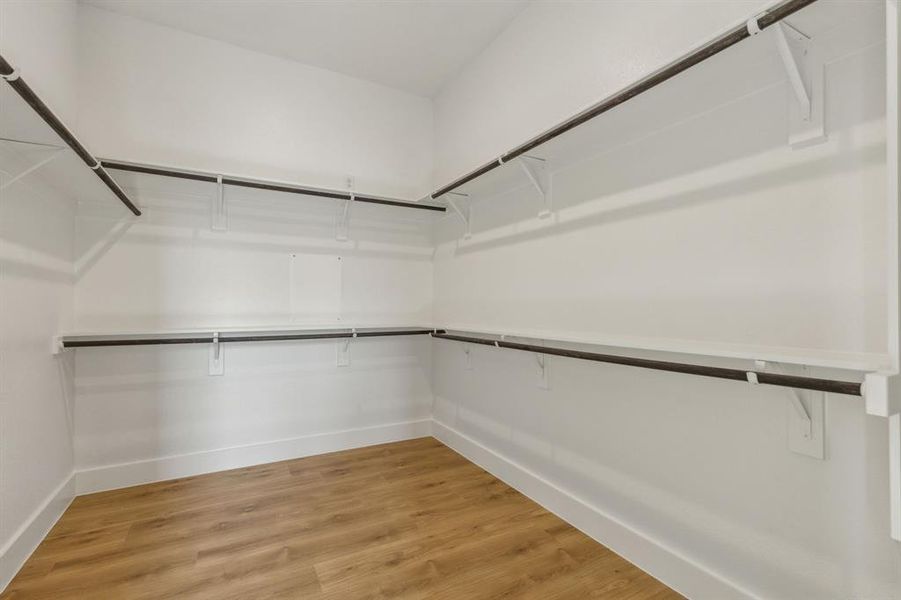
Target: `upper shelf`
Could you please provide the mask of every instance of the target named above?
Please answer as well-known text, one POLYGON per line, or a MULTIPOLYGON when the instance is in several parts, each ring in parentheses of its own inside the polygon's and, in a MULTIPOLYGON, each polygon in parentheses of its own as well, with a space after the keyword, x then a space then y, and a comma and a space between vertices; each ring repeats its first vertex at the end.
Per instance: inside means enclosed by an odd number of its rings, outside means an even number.
MULTIPOLYGON (((756 16, 761 35, 752 35, 753 24, 743 23, 686 53, 660 69, 607 97, 576 115, 437 190, 429 196, 433 199, 484 199, 525 187, 534 187, 539 194, 549 195, 546 177, 551 173, 751 93, 786 80, 786 70, 776 42, 776 24, 783 22, 791 33, 810 40, 825 64, 885 40, 884 2, 833 2, 810 0, 787 0, 756 16)), ((549 199, 545 197, 545 212, 549 207, 549 199)))
POLYGON ((348 191, 317 188, 289 182, 272 181, 174 168, 95 158, 23 80, 12 66, 0 55, 0 75, 9 85, 0 87, 0 184, 5 188, 26 177, 34 176, 79 200, 94 200, 112 193, 135 215, 142 214, 129 196, 107 171, 113 170, 141 175, 159 176, 185 181, 193 181, 342 201, 443 213, 447 208, 424 202, 410 202, 376 195, 352 193, 348 191))
POLYGON ((424 202, 411 202, 374 195, 354 193, 348 190, 338 190, 312 187, 288 182, 266 180, 230 175, 183 169, 107 159, 102 159, 101 163, 106 169, 146 176, 164 177, 174 180, 193 181, 212 184, 291 194, 342 201, 351 201, 360 203, 436 212, 446 212, 446 207, 424 202))
POLYGON ((2 184, 5 188, 26 177, 33 175, 79 200, 113 195, 135 215, 141 215, 140 211, 100 164, 53 112, 35 93, 12 66, 0 55, 0 77, 8 83, 0 87, 0 153, 0 170, 4 175, 2 184))
POLYGON ((889 354, 878 353, 833 351, 821 349, 734 343, 683 339, 651 338, 641 336, 581 334, 575 332, 534 330, 498 330, 473 324, 447 323, 441 328, 456 333, 513 338, 599 349, 608 352, 647 352, 655 354, 680 355, 743 361, 764 361, 787 365, 833 369, 866 373, 886 370, 890 367, 891 361, 889 354))

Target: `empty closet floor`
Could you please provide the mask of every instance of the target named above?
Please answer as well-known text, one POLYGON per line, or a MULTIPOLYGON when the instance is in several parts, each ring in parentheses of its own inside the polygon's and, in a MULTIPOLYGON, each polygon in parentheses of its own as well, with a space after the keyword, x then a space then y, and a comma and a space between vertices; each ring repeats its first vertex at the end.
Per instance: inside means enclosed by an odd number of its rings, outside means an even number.
POLYGON ((533 598, 545 600, 572 598, 671 599, 681 596, 432 438, 426 438, 140 486, 77 498, 1 597, 5 600, 40 598, 64 599, 255 598, 353 599, 370 598, 533 598))

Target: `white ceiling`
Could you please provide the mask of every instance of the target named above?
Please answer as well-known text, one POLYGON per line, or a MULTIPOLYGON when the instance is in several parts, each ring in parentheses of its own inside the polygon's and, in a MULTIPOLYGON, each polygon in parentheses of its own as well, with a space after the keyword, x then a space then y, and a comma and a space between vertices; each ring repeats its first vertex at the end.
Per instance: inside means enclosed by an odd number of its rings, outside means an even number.
POLYGON ((522 11, 527 0, 93 0, 82 0, 88 4, 247 48, 382 84, 424 96, 432 96, 468 62, 480 53, 522 11))

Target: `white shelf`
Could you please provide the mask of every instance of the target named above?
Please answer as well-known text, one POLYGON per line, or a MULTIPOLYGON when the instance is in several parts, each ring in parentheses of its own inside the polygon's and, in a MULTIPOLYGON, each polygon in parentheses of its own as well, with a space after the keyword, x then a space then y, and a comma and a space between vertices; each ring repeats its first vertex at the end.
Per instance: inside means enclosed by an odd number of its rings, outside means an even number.
MULTIPOLYGON (((114 175, 117 182, 143 204, 153 203, 155 198, 208 199, 218 197, 219 185, 217 178, 221 177, 225 197, 230 204, 244 202, 251 206, 287 200, 294 202, 302 201, 305 211, 316 211, 317 206, 330 214, 335 212, 337 202, 342 204, 349 198, 350 190, 332 189, 303 185, 297 182, 278 180, 263 180, 250 176, 231 173, 214 173, 201 170, 163 165, 152 165, 128 161, 101 159, 102 165, 114 175)), ((445 207, 437 203, 412 201, 365 193, 360 190, 354 190, 353 212, 363 211, 376 215, 383 213, 396 220, 401 214, 406 218, 429 219, 446 212, 445 207)))
POLYGON ((890 364, 889 354, 845 352, 802 348, 756 345, 664 338, 650 338, 620 335, 582 335, 564 332, 552 332, 537 330, 510 330, 498 331, 467 324, 450 324, 441 328, 449 332, 456 332, 537 340, 548 343, 574 344, 621 351, 645 351, 723 359, 733 359, 753 361, 758 360, 783 364, 845 370, 865 373, 885 370, 890 364))
POLYGON ((355 329, 359 333, 407 330, 425 332, 437 329, 466 334, 535 340, 547 343, 573 344, 616 351, 644 351, 722 359, 759 360, 784 364, 845 370, 859 372, 872 372, 886 369, 890 360, 888 354, 842 352, 825 350, 659 338, 647 338, 617 335, 581 335, 563 332, 552 332, 537 330, 509 330, 499 331, 472 325, 453 324, 449 326, 377 324, 351 325, 340 323, 314 325, 260 326, 232 326, 176 329, 84 331, 63 332, 57 337, 60 342, 97 342, 105 340, 123 341, 136 340, 161 340, 183 338, 203 338, 204 342, 212 341, 213 335, 240 337, 301 335, 306 334, 350 332, 355 329))
MULTIPOLYGON (((610 110, 589 120, 525 153, 526 156, 544 160, 547 171, 554 173, 646 137, 747 95, 788 81, 775 41, 775 26, 771 26, 756 36, 746 39, 610 110)), ((851 2, 831 2, 820 0, 788 17, 785 22, 810 37, 826 64, 885 41, 884 3, 871 1, 851 2)), ((451 190, 451 194, 465 194, 470 202, 479 201, 522 189, 539 196, 515 158, 451 190)), ((449 197, 432 195, 437 199, 449 197)), ((782 114, 773 118, 785 119, 782 114)))
POLYGON ((313 339, 316 335, 351 338, 355 333, 360 337, 377 337, 381 335, 423 335, 433 331, 432 327, 401 325, 402 326, 380 325, 355 326, 344 324, 329 324, 312 326, 263 326, 154 330, 67 332, 59 334, 56 339, 59 345, 63 347, 118 346, 131 345, 159 345, 185 343, 212 343, 217 337, 221 342, 298 340, 313 339))

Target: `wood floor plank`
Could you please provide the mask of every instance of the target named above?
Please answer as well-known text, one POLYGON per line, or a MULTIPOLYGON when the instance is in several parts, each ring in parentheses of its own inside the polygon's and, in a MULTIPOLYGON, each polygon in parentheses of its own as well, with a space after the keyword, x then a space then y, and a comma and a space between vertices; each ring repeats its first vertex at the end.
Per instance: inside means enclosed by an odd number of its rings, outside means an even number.
POLYGON ((550 600, 597 598, 624 600, 676 600, 681 596, 432 438, 412 440, 116 490, 77 498, 6 590, 0 600, 95 598, 138 600, 173 598, 196 600, 208 599, 479 599, 512 598, 550 600))

